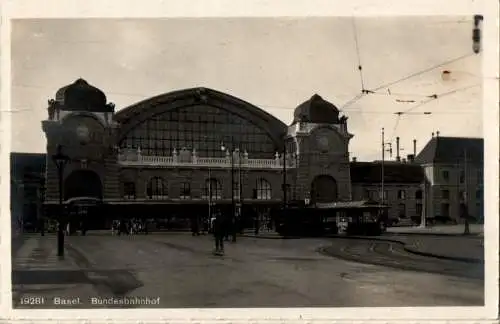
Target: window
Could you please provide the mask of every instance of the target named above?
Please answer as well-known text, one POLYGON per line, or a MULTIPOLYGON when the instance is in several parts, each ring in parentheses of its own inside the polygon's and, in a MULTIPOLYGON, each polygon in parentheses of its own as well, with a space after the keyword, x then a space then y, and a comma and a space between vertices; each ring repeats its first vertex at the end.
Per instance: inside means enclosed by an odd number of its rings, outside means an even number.
POLYGON ((371 200, 372 199, 370 191, 368 189, 364 189, 363 192, 363 196, 362 198, 367 200, 371 200))
POLYGON ((158 200, 165 199, 168 197, 168 189, 166 181, 163 178, 159 177, 155 177, 151 178, 147 185, 147 198, 150 199, 158 200))
POLYGON ((466 200, 467 199, 466 194, 466 192, 464 191, 459 191, 458 195, 458 199, 462 201, 466 200))
POLYGON ((272 198, 271 186, 269 182, 267 180, 263 179, 259 179, 258 181, 257 179, 256 190, 256 199, 263 200, 268 200, 272 198))
POLYGON ((191 195, 191 190, 190 183, 186 182, 182 182, 184 183, 181 183, 181 187, 180 198, 183 199, 189 199, 191 195))
POLYGON ((464 183, 465 181, 465 171, 461 170, 463 171, 460 171, 459 181, 460 183, 464 183))
POLYGON ((126 199, 136 199, 136 194, 135 183, 131 182, 125 182, 123 185, 123 198, 126 199))
POLYGON ((199 157, 223 157, 225 153, 220 150, 221 141, 229 146, 233 145, 248 152, 249 158, 264 159, 274 158, 275 144, 268 131, 243 118, 225 109, 199 104, 162 113, 151 118, 138 125, 126 135, 125 139, 119 144, 120 148, 141 148, 143 155, 170 156, 175 148, 178 152, 184 147, 190 152, 195 148, 199 157))
POLYGON ((406 205, 404 203, 400 203, 398 206, 398 217, 401 218, 406 218, 406 205))
POLYGON ((406 192, 403 190, 398 190, 398 199, 402 200, 406 199, 406 192))
POLYGON ((384 202, 386 200, 388 200, 388 195, 389 197, 388 192, 387 190, 384 190, 383 194, 383 198, 384 202))
POLYGON ((220 183, 217 179, 213 178, 205 180, 204 193, 203 198, 206 199, 221 199, 222 197, 222 187, 220 183))
POLYGON ((415 199, 417 200, 421 200, 423 198, 423 194, 422 190, 417 190, 415 194, 415 199))
POLYGON ((441 206, 441 216, 444 217, 449 217, 450 215, 449 211, 450 207, 451 206, 447 203, 442 203, 441 206))
POLYGON ((449 179, 449 171, 442 171, 442 176, 443 180, 448 181, 449 179))
POLYGON ((416 203, 415 210, 416 208, 416 215, 418 216, 422 216, 423 208, 423 207, 422 203, 416 203))
POLYGON ((476 190, 476 194, 475 195, 477 200, 483 199, 482 198, 483 196, 482 191, 483 190, 476 190))
POLYGON ((449 190, 441 190, 441 195, 442 199, 447 199, 445 200, 449 199, 450 195, 450 194, 449 190))

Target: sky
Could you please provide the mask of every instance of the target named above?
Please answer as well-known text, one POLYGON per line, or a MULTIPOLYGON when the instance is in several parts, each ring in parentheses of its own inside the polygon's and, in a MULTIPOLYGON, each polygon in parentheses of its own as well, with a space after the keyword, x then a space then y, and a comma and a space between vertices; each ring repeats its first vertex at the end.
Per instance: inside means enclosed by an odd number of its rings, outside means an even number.
POLYGON ((395 137, 401 137, 401 157, 413 153, 413 139, 417 139, 417 153, 429 141, 433 132, 439 131, 441 136, 483 137, 482 121, 481 56, 473 54, 471 41, 472 17, 440 16, 434 17, 397 17, 245 18, 93 19, 42 19, 13 21, 11 41, 12 71, 12 152, 45 152, 46 142, 40 122, 47 118, 47 100, 53 98, 58 89, 81 78, 104 91, 109 101, 115 103, 117 111, 153 96, 177 90, 201 86, 224 92, 249 102, 267 111, 287 124, 292 121, 294 108, 316 93, 337 106, 348 118, 348 129, 354 135, 348 151, 359 160, 381 159, 381 129, 385 128, 385 141, 395 144, 395 137), (362 89, 377 90, 352 102, 362 89), (443 71, 450 71, 448 80, 443 78, 443 71), (357 69, 360 64, 362 68, 362 77, 357 69), (408 112, 399 116, 395 113, 408 112))

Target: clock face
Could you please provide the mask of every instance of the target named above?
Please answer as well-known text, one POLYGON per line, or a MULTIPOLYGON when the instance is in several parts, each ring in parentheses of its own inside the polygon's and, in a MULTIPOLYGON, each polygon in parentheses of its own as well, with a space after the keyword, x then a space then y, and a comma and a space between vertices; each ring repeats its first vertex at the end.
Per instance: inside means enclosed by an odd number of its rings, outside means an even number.
POLYGON ((329 140, 327 136, 323 135, 318 137, 318 146, 320 150, 324 152, 329 150, 329 140))
POLYGON ((79 140, 83 143, 87 143, 89 140, 89 136, 90 132, 88 127, 85 125, 79 125, 76 129, 76 134, 79 140))

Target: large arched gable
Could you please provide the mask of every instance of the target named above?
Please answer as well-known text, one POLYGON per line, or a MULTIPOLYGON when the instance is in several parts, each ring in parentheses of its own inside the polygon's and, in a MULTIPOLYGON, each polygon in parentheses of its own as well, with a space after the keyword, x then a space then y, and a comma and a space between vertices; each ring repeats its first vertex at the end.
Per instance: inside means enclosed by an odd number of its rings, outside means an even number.
POLYGON ((194 88, 171 92, 150 98, 128 107, 116 113, 114 117, 116 121, 120 123, 120 127, 117 140, 119 142, 132 130, 140 124, 158 114, 200 104, 216 107, 227 111, 249 121, 263 130, 270 136, 278 147, 282 146, 284 136, 286 129, 286 125, 275 117, 261 109, 247 102, 232 96, 215 90, 204 88, 194 88))

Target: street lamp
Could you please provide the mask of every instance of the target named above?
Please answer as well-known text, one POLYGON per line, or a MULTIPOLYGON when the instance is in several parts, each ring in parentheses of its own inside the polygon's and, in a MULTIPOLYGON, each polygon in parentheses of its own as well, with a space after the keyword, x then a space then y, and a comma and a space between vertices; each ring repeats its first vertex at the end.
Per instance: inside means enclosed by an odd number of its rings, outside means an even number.
MULTIPOLYGON (((233 228, 233 234, 232 238, 233 242, 236 242, 236 208, 234 190, 234 151, 233 153, 231 149, 230 155, 231 163, 231 197, 233 228)), ((221 151, 225 152, 229 152, 229 148, 226 147, 222 141, 221 144, 221 151)), ((239 188, 240 200, 241 198, 241 168, 240 166, 239 188)), ((231 148, 234 149, 234 139, 235 138, 231 137, 231 148)), ((239 160, 241 165, 241 152, 238 149, 239 160)))
POLYGON ((45 196, 46 190, 45 183, 44 179, 41 179, 39 184, 38 193, 38 204, 37 208, 38 218, 38 223, 41 236, 45 236, 45 223, 44 212, 44 208, 43 204, 45 200, 45 196))
POLYGON ((57 254, 60 258, 64 256, 64 231, 63 227, 64 225, 63 218, 64 214, 63 209, 63 178, 64 170, 70 159, 67 155, 63 154, 62 149, 62 144, 57 146, 56 154, 53 155, 52 158, 56 166, 58 171, 59 191, 59 217, 58 222, 57 245, 57 254))

